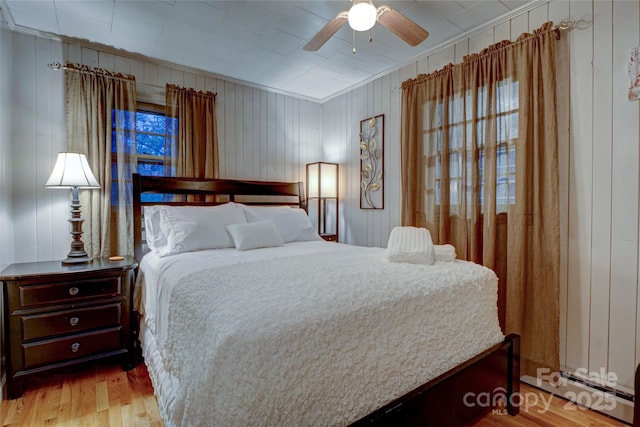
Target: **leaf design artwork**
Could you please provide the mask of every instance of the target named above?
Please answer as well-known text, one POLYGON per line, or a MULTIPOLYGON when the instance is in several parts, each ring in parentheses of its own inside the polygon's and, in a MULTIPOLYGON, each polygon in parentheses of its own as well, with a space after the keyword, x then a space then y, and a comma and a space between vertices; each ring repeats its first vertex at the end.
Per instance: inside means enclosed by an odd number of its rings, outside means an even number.
POLYGON ((360 143, 361 177, 362 197, 369 208, 377 208, 372 197, 372 192, 378 191, 383 187, 381 182, 383 177, 382 164, 382 156, 381 147, 376 140, 376 132, 377 118, 373 117, 363 122, 362 131, 360 134, 360 143))

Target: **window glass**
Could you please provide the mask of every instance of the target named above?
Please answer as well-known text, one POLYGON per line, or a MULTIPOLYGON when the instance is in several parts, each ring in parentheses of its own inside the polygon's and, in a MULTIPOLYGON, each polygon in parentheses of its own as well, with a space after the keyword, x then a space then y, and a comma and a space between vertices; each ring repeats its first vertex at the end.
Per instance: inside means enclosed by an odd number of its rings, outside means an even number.
POLYGON ((466 202, 471 204, 472 176, 477 173, 480 187, 479 200, 481 207, 484 201, 485 182, 484 171, 486 138, 493 138, 496 148, 496 204, 499 212, 506 211, 506 205, 515 203, 515 176, 516 142, 519 136, 518 123, 518 82, 505 79, 490 91, 485 86, 479 90, 474 104, 471 92, 456 95, 449 103, 446 118, 442 102, 434 106, 435 122, 433 127, 425 131, 425 141, 435 145, 435 151, 425 145, 425 153, 427 157, 435 157, 435 203, 441 205, 443 143, 448 145, 448 184, 451 213, 456 215, 456 210, 466 193, 466 202), (477 166, 472 163, 475 154, 478 160, 477 166), (443 136, 447 136, 448 143, 442 140, 443 136))
MULTIPOLYGON (((165 161, 166 141, 171 141, 175 139, 177 130, 177 118, 167 119, 163 111, 165 107, 143 103, 137 112, 115 111, 112 116, 113 123, 112 154, 112 204, 117 204, 118 178, 116 157, 118 153, 118 143, 122 144, 122 150, 131 163, 131 169, 143 175, 156 176, 165 176, 165 161)), ((143 194, 143 201, 162 201, 163 194, 143 194)), ((170 175, 175 175, 174 170, 170 175)))

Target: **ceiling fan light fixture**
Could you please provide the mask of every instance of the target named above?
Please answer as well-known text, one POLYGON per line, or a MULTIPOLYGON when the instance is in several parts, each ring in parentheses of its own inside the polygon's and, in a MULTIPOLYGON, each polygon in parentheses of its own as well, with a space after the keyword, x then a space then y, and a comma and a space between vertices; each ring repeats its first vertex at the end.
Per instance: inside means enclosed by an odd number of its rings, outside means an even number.
MULTIPOLYGON (((393 33, 411 46, 416 46, 423 42, 429 35, 427 31, 411 20, 392 8, 384 5, 377 8, 372 4, 371 0, 351 0, 353 3, 351 8, 347 12, 346 10, 339 13, 322 27, 318 33, 302 48, 306 51, 316 51, 319 49, 348 22, 350 26, 354 31, 353 36, 355 41, 355 31, 365 31, 369 30, 378 22, 385 28, 393 33)), ((369 39, 371 42, 371 34, 369 39)))
POLYGON ((348 21, 351 28, 356 31, 366 31, 370 29, 375 25, 377 14, 377 10, 370 1, 361 1, 361 2, 354 4, 350 9, 348 13, 348 21))

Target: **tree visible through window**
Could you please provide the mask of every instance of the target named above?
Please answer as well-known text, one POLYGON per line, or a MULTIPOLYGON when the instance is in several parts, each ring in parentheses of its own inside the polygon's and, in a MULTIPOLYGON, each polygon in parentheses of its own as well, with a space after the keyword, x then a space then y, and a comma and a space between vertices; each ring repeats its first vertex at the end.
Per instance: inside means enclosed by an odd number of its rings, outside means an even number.
MULTIPOLYGON (((165 162, 167 157, 166 152, 170 146, 169 142, 175 140, 177 129, 177 118, 167 118, 164 113, 164 107, 150 104, 139 104, 139 108, 135 115, 135 120, 119 120, 126 127, 135 125, 135 133, 128 129, 120 129, 135 136, 135 141, 125 139, 126 149, 130 156, 131 170, 147 176, 165 176, 165 162)), ((117 155, 114 134, 112 151, 112 196, 117 190, 117 176, 115 157, 117 155)), ((159 201, 163 199, 163 194, 143 194, 143 201, 159 201)), ((118 115, 132 113, 117 111, 118 115)), ((169 175, 175 175, 173 169, 169 175)), ((117 201, 117 196, 111 199, 117 201)), ((114 111, 114 123, 116 119, 114 111)), ((117 131, 114 125, 114 133, 117 131)))

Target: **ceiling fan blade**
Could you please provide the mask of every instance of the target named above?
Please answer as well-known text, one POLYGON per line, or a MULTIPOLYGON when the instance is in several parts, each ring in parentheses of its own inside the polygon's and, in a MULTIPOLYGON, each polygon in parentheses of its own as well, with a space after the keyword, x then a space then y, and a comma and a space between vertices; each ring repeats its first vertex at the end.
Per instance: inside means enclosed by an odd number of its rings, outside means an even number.
POLYGON ((347 17, 348 11, 341 12, 324 26, 303 48, 306 51, 316 51, 322 47, 347 21, 347 17))
POLYGON ((389 6, 383 5, 378 8, 377 19, 383 26, 395 34, 411 46, 416 46, 422 42, 428 37, 429 33, 417 24, 389 6))

